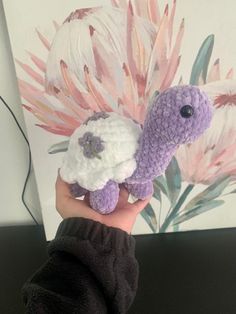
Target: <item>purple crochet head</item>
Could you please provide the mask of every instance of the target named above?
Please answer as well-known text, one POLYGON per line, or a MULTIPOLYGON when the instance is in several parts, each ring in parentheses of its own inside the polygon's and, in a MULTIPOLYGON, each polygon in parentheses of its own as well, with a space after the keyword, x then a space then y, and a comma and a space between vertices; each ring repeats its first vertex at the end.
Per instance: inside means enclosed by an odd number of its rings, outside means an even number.
POLYGON ((147 121, 150 128, 155 132, 156 136, 161 136, 163 140, 177 145, 192 142, 197 138, 209 127, 213 112, 213 107, 207 95, 196 86, 186 85, 182 86, 177 86, 168 89, 155 98, 152 106, 148 114, 147 121))
POLYGON ((213 107, 206 94, 197 87, 188 85, 189 86, 180 86, 172 87, 152 99, 152 104, 145 120, 143 133, 140 142, 139 148, 136 154, 137 167, 131 178, 126 179, 128 183, 140 183, 147 182, 164 173, 165 170, 179 145, 192 142, 198 138, 210 125, 213 112, 213 107))

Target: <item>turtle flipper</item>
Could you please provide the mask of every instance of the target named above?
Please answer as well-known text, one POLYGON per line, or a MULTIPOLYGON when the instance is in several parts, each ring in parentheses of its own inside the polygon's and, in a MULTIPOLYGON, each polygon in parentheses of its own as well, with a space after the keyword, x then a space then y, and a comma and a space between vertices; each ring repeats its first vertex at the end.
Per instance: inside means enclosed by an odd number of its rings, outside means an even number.
POLYGON ((139 199, 145 199, 150 195, 153 193, 153 185, 152 181, 149 181, 145 183, 140 183, 130 184, 126 183, 125 186, 129 193, 135 197, 139 199))
POLYGON ((103 188, 103 189, 90 192, 90 198, 89 196, 90 205, 93 209, 101 213, 102 214, 108 214, 112 212, 115 208, 117 204, 119 196, 119 187, 118 183, 115 182, 110 180, 107 183, 103 188))

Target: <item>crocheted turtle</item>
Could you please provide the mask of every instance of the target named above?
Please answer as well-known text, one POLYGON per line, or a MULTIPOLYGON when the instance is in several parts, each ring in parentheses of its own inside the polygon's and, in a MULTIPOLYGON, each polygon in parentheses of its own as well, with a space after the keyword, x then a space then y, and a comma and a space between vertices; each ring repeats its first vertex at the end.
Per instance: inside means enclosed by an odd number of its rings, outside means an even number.
POLYGON ((193 142, 209 127, 213 112, 211 103, 206 94, 197 87, 186 85, 173 87, 154 97, 147 114, 143 128, 133 120, 112 112, 98 112, 85 121, 83 125, 76 129, 70 139, 68 150, 65 154, 63 164, 60 170, 60 174, 63 180, 71 184, 73 195, 77 197, 84 195, 88 192, 91 208, 104 214, 111 213, 115 209, 119 195, 119 184, 124 183, 130 194, 139 199, 144 199, 153 192, 152 180, 164 172, 179 145, 193 142))

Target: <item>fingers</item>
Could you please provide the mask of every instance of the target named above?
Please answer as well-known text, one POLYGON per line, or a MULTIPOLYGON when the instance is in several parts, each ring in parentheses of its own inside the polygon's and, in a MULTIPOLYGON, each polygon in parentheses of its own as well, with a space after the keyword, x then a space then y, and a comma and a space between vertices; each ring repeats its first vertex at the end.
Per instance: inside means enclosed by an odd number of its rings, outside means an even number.
POLYGON ((126 206, 128 202, 129 194, 125 187, 121 185, 120 188, 119 197, 118 202, 116 208, 122 208, 126 206))
POLYGON ((58 173, 58 175, 55 186, 56 190, 56 208, 59 213, 62 217, 62 218, 77 217, 81 217, 94 220, 99 221, 101 220, 100 215, 93 210, 89 205, 88 198, 89 194, 85 196, 86 200, 80 200, 73 198, 70 192, 69 185, 61 179, 60 175, 58 173))
POLYGON ((122 185, 120 186, 120 190, 119 197, 125 202, 127 202, 129 197, 129 193, 126 188, 122 185))
POLYGON ((141 212, 148 204, 150 201, 152 197, 152 195, 151 195, 146 198, 148 199, 143 200, 139 200, 135 201, 132 205, 131 203, 131 206, 135 211, 137 214, 141 212))
POLYGON ((64 181, 62 180, 60 175, 58 171, 58 174, 56 182, 56 192, 59 192, 64 195, 64 194, 68 194, 68 192, 70 196, 69 184, 68 184, 64 181))
POLYGON ((69 184, 68 184, 61 179, 60 174, 58 174, 55 186, 56 192, 56 198, 57 200, 71 197, 70 189, 69 188, 69 184))
POLYGON ((70 191, 69 184, 68 184, 61 179, 59 172, 58 173, 58 174, 55 186, 56 192, 56 207, 60 214, 62 215, 68 210, 68 206, 72 207, 70 210, 73 208, 74 210, 75 204, 81 205, 78 203, 74 203, 70 191), (71 206, 71 202, 74 205, 72 206, 71 206))
POLYGON ((89 193, 90 192, 86 193, 83 200, 84 200, 84 202, 90 206, 89 197, 89 193))

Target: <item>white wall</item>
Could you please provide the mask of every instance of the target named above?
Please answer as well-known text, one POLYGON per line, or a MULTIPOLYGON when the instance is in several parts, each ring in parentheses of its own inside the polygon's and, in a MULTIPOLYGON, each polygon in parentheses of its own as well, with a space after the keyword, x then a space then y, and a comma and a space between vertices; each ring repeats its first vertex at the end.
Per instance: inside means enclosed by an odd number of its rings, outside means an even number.
MULTIPOLYGON (((28 149, 26 144, 14 121, 5 107, 0 102, 0 225, 29 224, 34 223, 21 201, 21 194, 28 167, 28 149)), ((0 1, 0 94, 7 102, 11 107, 24 130, 25 128, 21 104, 18 92, 14 66, 11 52, 10 45, 3 8, 1 0, 0 1)), ((41 221, 41 213, 37 190, 33 170, 27 187, 26 196, 27 205, 32 209, 34 215, 38 221, 41 221)))

